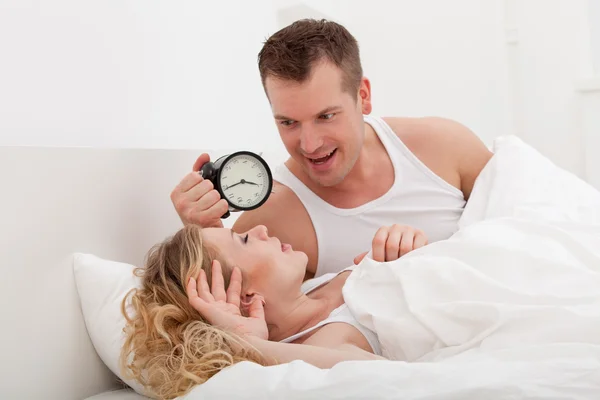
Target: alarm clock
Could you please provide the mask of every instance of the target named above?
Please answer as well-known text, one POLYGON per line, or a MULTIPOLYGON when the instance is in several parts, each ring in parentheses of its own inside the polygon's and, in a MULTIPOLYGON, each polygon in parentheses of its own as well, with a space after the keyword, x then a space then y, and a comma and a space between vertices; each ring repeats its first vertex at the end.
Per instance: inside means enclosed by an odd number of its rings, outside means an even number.
POLYGON ((221 197, 227 201, 230 209, 220 218, 226 218, 230 216, 230 212, 237 212, 255 209, 264 204, 272 192, 273 180, 269 166, 261 156, 250 151, 238 151, 231 154, 225 155, 213 162, 209 162, 203 165, 199 172, 203 178, 211 181, 221 197))

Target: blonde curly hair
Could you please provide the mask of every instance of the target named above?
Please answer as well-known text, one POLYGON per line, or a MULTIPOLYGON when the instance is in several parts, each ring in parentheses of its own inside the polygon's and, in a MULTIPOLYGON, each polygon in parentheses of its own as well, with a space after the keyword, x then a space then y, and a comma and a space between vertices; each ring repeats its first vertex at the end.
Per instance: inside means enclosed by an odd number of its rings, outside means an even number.
POLYGON ((125 379, 136 379, 148 392, 149 396, 161 399, 172 399, 187 393, 195 386, 203 383, 221 370, 242 361, 250 361, 265 365, 265 361, 260 353, 239 337, 211 325, 189 304, 186 292, 186 285, 190 277, 197 277, 201 267, 205 271, 210 285, 212 260, 217 259, 221 262, 226 288, 233 268, 212 249, 204 243, 200 226, 188 225, 161 243, 154 246, 147 254, 144 268, 136 268, 135 273, 142 278, 142 287, 129 292, 122 301, 121 309, 126 321, 124 331, 126 338, 121 352, 120 365, 125 379), (128 308, 133 312, 129 315, 128 308))

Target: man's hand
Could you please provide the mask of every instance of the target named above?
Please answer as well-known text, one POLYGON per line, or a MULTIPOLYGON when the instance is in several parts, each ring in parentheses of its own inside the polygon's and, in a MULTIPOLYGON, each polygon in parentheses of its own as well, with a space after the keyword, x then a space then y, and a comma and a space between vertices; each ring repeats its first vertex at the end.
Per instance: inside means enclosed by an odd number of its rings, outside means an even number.
POLYGON ((218 191, 214 189, 212 182, 201 177, 199 171, 204 164, 210 161, 209 154, 203 153, 195 162, 191 172, 186 175, 171 193, 171 200, 180 218, 184 224, 195 224, 205 227, 224 227, 220 217, 226 213, 228 209, 228 205, 225 199, 221 199, 218 191))
MULTIPOLYGON (((380 262, 391 261, 395 260, 411 251, 424 246, 428 243, 426 236, 423 231, 405 225, 393 224, 395 225, 381 227, 376 233, 372 242, 372 247, 373 259, 380 262)), ((354 258, 354 264, 359 264, 369 252, 365 252, 354 258)))

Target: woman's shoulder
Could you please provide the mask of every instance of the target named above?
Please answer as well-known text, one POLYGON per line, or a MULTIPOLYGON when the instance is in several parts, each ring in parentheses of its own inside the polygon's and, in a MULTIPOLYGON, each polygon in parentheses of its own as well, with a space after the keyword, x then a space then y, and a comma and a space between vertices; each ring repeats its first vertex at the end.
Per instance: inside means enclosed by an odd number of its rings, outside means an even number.
POLYGON ((367 336, 364 331, 357 326, 350 318, 342 318, 347 306, 343 305, 338 310, 338 318, 328 318, 329 321, 315 329, 311 334, 301 338, 299 342, 323 347, 332 348, 342 345, 352 345, 371 353, 377 354, 379 349, 378 343, 373 343, 372 338, 367 336))
POLYGON ((352 265, 352 266, 345 268, 340 271, 336 273, 327 273, 317 277, 307 280, 301 285, 301 289, 302 293, 306 294, 316 289, 326 283, 330 281, 340 274, 346 271, 355 269, 356 265, 352 265))

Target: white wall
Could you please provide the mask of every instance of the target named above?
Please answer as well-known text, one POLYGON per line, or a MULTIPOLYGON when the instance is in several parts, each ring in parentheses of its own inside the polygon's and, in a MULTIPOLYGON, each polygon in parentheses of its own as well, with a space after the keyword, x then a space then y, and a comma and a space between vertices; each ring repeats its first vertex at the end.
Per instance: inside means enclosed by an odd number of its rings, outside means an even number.
POLYGON ((594 70, 595 74, 600 76, 600 1, 594 0, 588 0, 588 8, 589 24, 591 33, 592 43, 591 42, 592 48, 594 70))
POLYGON ((579 123, 578 94, 576 90, 576 82, 580 79, 591 74, 591 61, 589 21, 587 11, 587 0, 529 0, 516 2, 517 56, 517 66, 520 71, 520 91, 523 117, 522 132, 523 138, 564 167, 582 176, 585 174, 582 152, 584 145, 579 123))
POLYGON ((99 1, 60 0, 46 1, 0 0, 0 145, 26 145, 181 148, 244 147, 279 147, 279 139, 259 78, 256 57, 264 39, 272 32, 275 24, 274 9, 271 1, 144 1, 105 0, 99 1))
MULTIPOLYGON (((496 136, 511 132, 507 86, 506 58, 503 52, 502 4, 497 1, 463 0, 426 0, 370 1, 367 5, 362 0, 315 0, 304 2, 347 27, 359 42, 365 75, 371 79, 373 96, 373 113, 381 115, 405 115, 410 116, 439 115, 457 119, 469 126, 488 143, 496 136)), ((288 7, 293 7, 293 2, 283 1, 288 7)))
MULTIPOLYGON (((577 81, 592 74, 592 63, 590 23, 594 18, 588 6, 593 2, 598 17, 598 0, 403 0, 389 1, 373 0, 367 3, 359 0, 311 0, 302 2, 328 17, 346 25, 359 40, 366 75, 370 77, 373 85, 374 113, 389 115, 439 115, 457 119, 471 128, 488 144, 498 135, 517 134, 561 166, 586 178, 581 114, 582 110, 576 85, 577 81)), ((292 9, 297 8, 296 17, 314 16, 303 7, 296 7, 297 1, 280 0, 280 7, 288 7, 287 20, 292 9)))
MULTIPOLYGON (((510 124, 505 57, 503 53, 502 8, 498 1, 462 0, 427 0, 371 1, 367 3, 359 0, 315 0, 303 2, 333 19, 344 24, 359 41, 365 74, 371 79, 373 96, 373 113, 380 115, 406 115, 410 116, 437 115, 458 119, 473 129, 488 143, 494 137, 510 132, 510 124)), ((293 2, 282 0, 282 4, 293 7, 293 2)), ((303 10, 298 10, 308 16, 313 16, 303 10)))
POLYGON ((592 173, 585 155, 600 153, 584 149, 593 133, 600 130, 588 116, 593 106, 577 87, 595 77, 599 73, 600 35, 600 0, 372 0, 367 3, 361 0, 282 0, 201 2, 193 0, 173 2, 112 0, 89 2, 74 0, 36 1, 0 0, 0 145, 108 146, 112 147, 245 148, 283 152, 258 75, 256 56, 265 38, 281 27, 302 16, 329 17, 346 25, 360 42, 365 71, 372 81, 375 115, 439 115, 459 120, 475 131, 487 143, 502 134, 517 134, 565 168, 585 178, 592 173))

